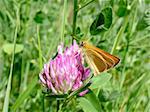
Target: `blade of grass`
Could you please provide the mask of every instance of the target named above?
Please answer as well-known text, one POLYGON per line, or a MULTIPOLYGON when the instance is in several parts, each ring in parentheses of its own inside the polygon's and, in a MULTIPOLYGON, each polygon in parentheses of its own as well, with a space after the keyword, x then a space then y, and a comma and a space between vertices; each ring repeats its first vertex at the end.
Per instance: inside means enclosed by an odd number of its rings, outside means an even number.
MULTIPOLYGON (((40 27, 41 26, 37 25, 37 33, 38 39, 38 43, 39 57, 39 62, 40 64, 39 67, 41 71, 42 69, 43 64, 42 59, 42 55, 41 46, 40 35, 39 30, 40 32, 40 27)), ((41 99, 42 105, 41 103, 42 107, 42 111, 45 112, 45 108, 44 95, 42 94, 40 95, 42 96, 41 99)))
POLYGON ((12 58, 11 62, 10 69, 9 77, 7 85, 6 94, 4 101, 3 110, 3 112, 8 112, 9 104, 9 100, 11 88, 11 84, 12 78, 13 67, 15 56, 16 41, 17 39, 18 26, 19 18, 19 8, 17 8, 16 17, 17 15, 16 26, 14 36, 14 40, 13 45, 14 43, 13 49, 12 58))
POLYGON ((42 54, 41 47, 40 36, 39 31, 40 27, 41 26, 37 25, 37 31, 38 43, 39 56, 39 65, 40 71, 42 68, 42 64, 43 66, 42 61, 42 54))
POLYGON ((12 74, 13 70, 13 66, 15 55, 14 57, 15 53, 16 42, 17 34, 17 27, 16 27, 14 39, 14 45, 12 57, 10 70, 8 82, 7 87, 5 99, 4 101, 3 112, 8 112, 9 103, 9 99, 11 88, 12 74))
MULTIPOLYGON (((124 24, 123 25, 120 29, 119 32, 118 32, 113 45, 111 52, 111 54, 113 54, 119 43, 119 42, 121 39, 123 32, 124 32, 127 25, 128 24, 129 16, 131 16, 131 15, 127 15, 124 20, 125 20, 124 24)), ((137 0, 133 0, 130 6, 132 9, 134 5, 135 5, 136 1, 137 0)), ((129 6, 130 5, 126 6, 129 7, 129 6)), ((131 14, 131 12, 129 13, 131 14)), ((129 10, 130 10, 130 9, 129 8, 129 10)))
POLYGON ((150 82, 147 86, 147 88, 148 100, 144 110, 144 112, 148 112, 149 109, 150 111, 150 90, 149 86, 150 82))
POLYGON ((118 32, 113 45, 111 52, 112 55, 116 49, 118 45, 120 40, 121 40, 122 35, 126 27, 128 22, 128 18, 130 17, 126 16, 125 21, 123 25, 120 29, 119 32, 118 32))
POLYGON ((64 0, 63 13, 62 22, 61 35, 61 42, 65 43, 64 42, 64 36, 65 26, 66 16, 67 4, 67 0, 64 0))
POLYGON ((26 65, 25 74, 24 74, 23 87, 23 91, 26 90, 27 86, 27 81, 29 72, 30 66, 30 62, 28 61, 26 65))
MULTIPOLYGON (((33 90, 37 84, 38 83, 38 79, 37 76, 35 76, 32 81, 32 82, 23 93, 20 94, 18 98, 14 104, 11 109, 13 110, 11 111, 16 111, 16 109, 20 107, 20 105, 25 101, 23 100, 27 99, 30 94, 33 90)), ((40 62, 39 67, 41 71, 42 68, 42 54, 40 40, 39 30, 39 26, 37 24, 37 31, 38 43, 39 57, 39 64, 40 62)))
POLYGON ((25 99, 27 99, 29 95, 33 90, 37 84, 38 80, 37 76, 35 76, 32 81, 32 84, 29 85, 25 91, 21 93, 16 101, 12 107, 11 109, 13 112, 17 111, 15 110, 18 109, 25 99))
POLYGON ((142 41, 143 40, 148 39, 146 38, 150 38, 150 34, 146 34, 148 35, 144 35, 144 36, 139 38, 135 40, 135 39, 130 42, 130 44, 134 44, 142 41))
POLYGON ((124 65, 122 70, 122 74, 120 78, 120 91, 122 87, 125 79, 126 77, 125 71, 126 69, 126 61, 125 60, 127 59, 129 47, 129 40, 130 39, 126 38, 127 43, 126 48, 124 52, 124 56, 122 60, 122 64, 124 65))
POLYGON ((144 89, 143 91, 144 88, 143 87, 145 86, 145 82, 147 82, 149 78, 147 74, 145 72, 139 79, 137 82, 133 83, 134 86, 131 86, 130 91, 131 91, 128 102, 127 103, 127 111, 131 111, 135 108, 135 104, 137 104, 138 100, 138 98, 142 91, 143 93, 144 89))
POLYGON ((19 91, 20 94, 23 90, 22 86, 24 85, 22 85, 24 73, 25 63, 25 61, 23 57, 23 55, 24 51, 23 50, 22 56, 21 69, 21 78, 20 91, 19 89, 20 93, 19 91))
POLYGON ((12 16, 11 15, 7 9, 6 12, 6 13, 10 20, 13 25, 14 27, 15 25, 15 23, 12 16))
MULTIPOLYGON (((78 10, 77 12, 78 4, 78 0, 74 0, 74 4, 73 15, 73 20, 72 33, 73 37, 75 36, 76 32, 76 24, 77 18, 77 14, 78 10)), ((72 39, 72 44, 73 42, 73 38, 72 39)))
POLYGON ((22 93, 25 89, 26 91, 27 85, 27 81, 30 67, 30 63, 31 62, 27 61, 26 67, 24 72, 25 63, 23 58, 22 56, 22 61, 21 74, 21 81, 20 92, 18 93, 22 93))

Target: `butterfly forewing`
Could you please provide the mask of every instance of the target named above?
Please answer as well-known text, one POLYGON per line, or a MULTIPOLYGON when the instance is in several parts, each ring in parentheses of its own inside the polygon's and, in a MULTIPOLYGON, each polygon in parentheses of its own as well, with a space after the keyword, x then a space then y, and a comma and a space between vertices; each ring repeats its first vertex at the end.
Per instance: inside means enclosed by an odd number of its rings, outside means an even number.
POLYGON ((97 54, 96 56, 95 54, 96 53, 90 50, 86 50, 85 53, 86 59, 89 65, 94 71, 94 75, 96 75, 103 71, 105 71, 107 69, 107 65, 102 58, 99 58, 97 54))
POLYGON ((90 66, 94 71, 94 75, 100 74, 99 73, 104 71, 112 67, 113 67, 118 64, 120 60, 119 58, 108 53, 98 48, 87 43, 84 43, 83 46, 84 52, 87 58, 86 59, 88 58, 88 63, 90 66))

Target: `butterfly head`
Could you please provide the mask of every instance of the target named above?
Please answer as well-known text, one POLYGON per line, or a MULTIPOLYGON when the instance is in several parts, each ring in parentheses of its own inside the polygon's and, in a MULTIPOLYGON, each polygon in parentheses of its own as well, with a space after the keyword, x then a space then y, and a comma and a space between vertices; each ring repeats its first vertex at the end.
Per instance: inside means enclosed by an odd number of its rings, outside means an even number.
POLYGON ((82 41, 80 44, 80 47, 85 47, 86 46, 86 42, 82 41))

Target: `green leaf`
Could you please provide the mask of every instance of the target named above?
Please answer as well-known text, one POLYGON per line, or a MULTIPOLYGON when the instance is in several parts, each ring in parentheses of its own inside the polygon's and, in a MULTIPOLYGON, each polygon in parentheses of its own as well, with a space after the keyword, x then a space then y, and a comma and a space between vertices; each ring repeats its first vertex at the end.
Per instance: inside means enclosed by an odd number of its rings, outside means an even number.
POLYGON ((98 95, 98 96, 100 102, 105 102, 109 101, 109 91, 101 89, 98 95))
POLYGON ((121 94, 117 91, 116 90, 110 93, 109 91, 101 89, 98 95, 99 101, 102 102, 112 101, 117 99, 120 95, 121 94))
POLYGON ((80 27, 77 27, 76 30, 76 34, 80 34, 81 32, 81 31, 80 27))
POLYGON ((79 41, 83 36, 84 35, 81 31, 81 28, 79 27, 77 27, 76 30, 76 37, 79 41))
POLYGON ((82 97, 78 99, 79 103, 79 104, 82 108, 84 112, 100 112, 97 110, 96 109, 92 103, 87 99, 83 97, 82 97))
POLYGON ((124 0, 120 0, 119 5, 119 7, 116 14, 118 15, 116 16, 122 17, 126 15, 127 13, 127 5, 124 0))
POLYGON ((88 102, 89 100, 96 109, 97 110, 99 111, 97 112, 100 112, 101 108, 100 109, 100 104, 99 100, 96 96, 93 91, 89 91, 88 94, 85 95, 85 96, 88 100, 88 102))
POLYGON ((101 74, 97 76, 92 78, 92 83, 90 87, 90 89, 94 89, 104 86, 111 78, 111 74, 104 72, 105 73, 101 73, 101 74))
POLYGON ((35 16, 34 19, 35 22, 40 24, 43 23, 44 19, 45 19, 45 15, 42 11, 38 11, 35 16))
POLYGON ((112 23, 112 9, 110 7, 106 7, 108 8, 103 9, 97 16, 95 20, 93 22, 90 27, 90 31, 91 35, 96 35, 104 31, 107 31, 110 27, 112 23))
POLYGON ((147 10, 141 19, 139 19, 136 29, 137 31, 141 31, 150 26, 150 11, 147 10))
POLYGON ((120 95, 119 91, 115 91, 111 92, 111 93, 109 97, 109 101, 116 100, 120 95))
MULTIPOLYGON (((10 43, 7 43, 3 45, 3 51, 9 55, 11 55, 13 52, 14 44, 10 43)), ((22 51, 24 47, 22 44, 16 44, 15 53, 18 53, 22 51)))

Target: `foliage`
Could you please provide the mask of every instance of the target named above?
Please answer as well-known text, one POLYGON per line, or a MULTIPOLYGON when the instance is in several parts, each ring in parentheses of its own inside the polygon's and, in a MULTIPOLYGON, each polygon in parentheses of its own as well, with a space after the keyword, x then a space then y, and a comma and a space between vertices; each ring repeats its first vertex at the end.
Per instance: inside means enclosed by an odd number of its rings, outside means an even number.
MULTIPOLYGON (((91 38, 91 43, 96 46, 108 52, 111 52, 120 57, 121 61, 118 66, 98 76, 92 78, 93 83, 89 87, 89 93, 82 97, 70 97, 70 101, 66 105, 61 108, 67 111, 74 112, 90 111, 115 112, 119 111, 136 112, 148 112, 150 109, 150 62, 150 51, 149 53, 150 46, 149 42, 150 38, 150 2, 147 0, 135 0, 131 1, 127 0, 78 0, 77 12, 75 32, 77 38, 82 39, 87 38, 91 38)), ((41 112, 56 112, 55 108, 57 107, 58 101, 51 97, 47 97, 43 92, 37 78, 41 70, 41 65, 45 63, 56 55, 56 49, 61 40, 63 40, 66 46, 72 42, 72 37, 73 5, 74 2, 68 0, 66 8, 63 15, 62 13, 64 1, 60 0, 1 0, 0 3, 0 74, 0 111, 3 111, 4 99, 8 107, 9 111, 13 111, 17 110, 20 112, 30 111, 41 112), (6 91, 7 86, 11 88, 10 91, 6 91), (14 54, 14 59, 12 62, 13 52, 14 54), (16 50, 12 49, 15 45, 16 50), (16 42, 13 40, 16 36, 16 42), (10 78, 10 74, 12 74, 12 78, 10 78), (64 14, 66 17, 62 18, 64 14), (6 97, 8 93, 9 98, 6 97), (64 36, 64 39, 60 38, 64 36)), ((62 104, 63 100, 62 98, 59 102, 62 104)), ((6 104, 5 108, 7 108, 6 104)))

